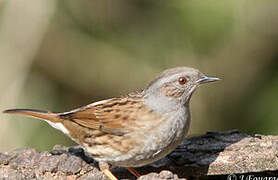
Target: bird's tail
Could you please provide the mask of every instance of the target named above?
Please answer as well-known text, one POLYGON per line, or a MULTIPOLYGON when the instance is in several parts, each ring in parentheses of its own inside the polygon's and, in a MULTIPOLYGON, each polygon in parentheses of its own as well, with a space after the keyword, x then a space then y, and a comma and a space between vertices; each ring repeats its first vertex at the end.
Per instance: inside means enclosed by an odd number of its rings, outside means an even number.
POLYGON ((61 122, 62 119, 61 119, 57 113, 53 113, 49 111, 45 111, 30 109, 9 109, 4 111, 3 112, 3 113, 16 114, 18 114, 26 116, 33 117, 38 119, 47 120, 55 123, 57 122, 61 122))

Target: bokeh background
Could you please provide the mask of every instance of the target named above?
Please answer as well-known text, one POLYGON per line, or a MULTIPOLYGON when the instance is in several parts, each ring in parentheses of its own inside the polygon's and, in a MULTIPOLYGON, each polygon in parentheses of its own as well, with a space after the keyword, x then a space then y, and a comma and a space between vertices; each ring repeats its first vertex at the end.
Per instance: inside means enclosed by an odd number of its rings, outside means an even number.
MULTIPOLYGON (((202 86, 194 95, 191 102, 192 120, 190 131, 191 135, 201 134, 209 130, 221 130, 238 129, 243 132, 253 134, 278 134, 278 0, 174 0, 168 1, 146 0, 28 0, 28 2, 19 0, 0 0, 0 110, 18 107, 51 110, 56 112, 65 111, 103 99, 121 95, 144 87, 160 72, 165 69, 177 66, 191 66, 199 69, 206 74, 223 78, 221 82, 202 86)), ((50 127, 43 121, 17 116, 0 114, 0 151, 6 151, 25 146, 31 146, 41 150, 49 150, 56 144, 69 146, 74 144, 71 140, 60 132, 50 127)))

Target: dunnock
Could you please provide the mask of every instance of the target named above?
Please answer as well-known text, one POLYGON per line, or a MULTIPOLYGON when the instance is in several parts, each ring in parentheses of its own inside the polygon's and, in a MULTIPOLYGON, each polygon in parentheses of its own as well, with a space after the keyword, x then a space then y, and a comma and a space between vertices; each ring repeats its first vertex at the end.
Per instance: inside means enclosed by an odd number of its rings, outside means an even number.
POLYGON ((3 112, 6 113, 20 114, 33 117, 44 120, 53 127, 60 130, 83 147, 93 158, 99 162, 100 169, 112 180, 118 179, 109 171, 109 165, 125 167, 136 176, 140 176, 132 167, 139 167, 151 163, 164 157, 178 146, 185 137, 189 129, 190 119, 189 101, 193 93, 200 84, 219 80, 219 78, 211 77, 206 76, 196 69, 187 67, 178 67, 166 70, 153 80, 144 90, 136 92, 120 97, 96 102, 68 112, 58 113, 54 113, 47 111, 43 111, 27 109, 10 109, 3 112))

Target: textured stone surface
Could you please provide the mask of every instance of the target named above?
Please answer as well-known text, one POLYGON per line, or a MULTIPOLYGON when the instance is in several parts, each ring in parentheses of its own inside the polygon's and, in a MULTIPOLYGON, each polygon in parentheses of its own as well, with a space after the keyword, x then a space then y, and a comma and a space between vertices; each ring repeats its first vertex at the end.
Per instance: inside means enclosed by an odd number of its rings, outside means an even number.
MULTIPOLYGON (((223 132, 209 132, 203 135, 185 139, 183 143, 174 151, 169 155, 161 160, 152 164, 136 169, 142 176, 138 179, 142 180, 165 179, 176 180, 187 179, 205 179, 226 178, 230 174, 254 174, 258 176, 278 176, 278 136, 268 136, 258 135, 252 136, 240 133, 236 130, 223 132)), ((32 148, 22 148, 10 152, 0 153, 0 179, 83 179, 106 180, 107 178, 103 173, 98 170, 96 162, 81 149, 77 147, 69 148, 59 146, 55 146, 51 152, 39 152, 32 148)), ((115 175, 121 179, 136 179, 132 175, 123 168, 113 168, 112 170, 115 175)))
POLYGON ((184 178, 180 178, 175 174, 174 174, 170 171, 169 171, 164 170, 164 171, 159 172, 161 173, 150 173, 146 175, 144 175, 137 179, 140 180, 187 180, 184 178))

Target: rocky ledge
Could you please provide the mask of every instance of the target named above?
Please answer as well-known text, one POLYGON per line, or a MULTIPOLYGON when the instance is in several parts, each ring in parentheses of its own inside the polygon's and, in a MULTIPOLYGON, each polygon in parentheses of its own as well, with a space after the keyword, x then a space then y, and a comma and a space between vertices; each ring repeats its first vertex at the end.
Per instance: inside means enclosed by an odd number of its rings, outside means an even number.
MULTIPOLYGON (((208 132, 204 135, 186 138, 179 147, 169 155, 161 160, 152 164, 136 169, 142 175, 139 180, 169 179, 173 180, 190 179, 206 179, 225 178, 246 177, 250 176, 255 177, 271 177, 278 176, 278 136, 250 135, 241 133, 236 130, 221 132, 208 132)), ((0 179, 82 179, 107 180, 107 178, 97 167, 97 163, 91 158, 79 147, 73 147, 67 148, 56 145, 51 152, 39 152, 33 148, 23 148, 8 152, 0 153, 0 179)), ((112 168, 113 173, 120 179, 136 179, 128 171, 123 168, 112 168)))

